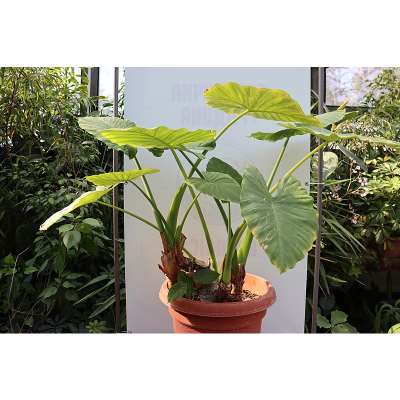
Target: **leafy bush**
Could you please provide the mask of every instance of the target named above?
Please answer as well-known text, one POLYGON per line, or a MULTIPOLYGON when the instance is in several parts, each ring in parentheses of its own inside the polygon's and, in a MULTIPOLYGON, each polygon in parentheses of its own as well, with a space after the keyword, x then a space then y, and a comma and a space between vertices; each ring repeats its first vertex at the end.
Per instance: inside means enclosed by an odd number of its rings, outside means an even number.
MULTIPOLYGON (((379 290, 375 278, 376 271, 382 271, 385 243, 387 239, 400 236, 400 200, 399 196, 400 180, 400 165, 397 152, 387 147, 359 141, 346 142, 346 148, 352 152, 350 159, 343 153, 342 149, 333 143, 329 148, 338 156, 338 166, 325 183, 323 197, 324 216, 321 275, 320 285, 321 289, 320 308, 329 303, 331 308, 338 307, 347 313, 359 331, 370 332, 387 331, 392 320, 379 329, 375 325, 379 314, 379 304, 387 303, 393 307, 390 278, 386 291, 379 290)), ((366 136, 378 135, 390 140, 400 141, 400 77, 398 69, 386 69, 371 83, 363 102, 363 108, 351 114, 347 120, 338 125, 338 131, 343 133, 352 132, 366 136)))
POLYGON ((114 318, 112 307, 114 300, 113 259, 112 242, 108 235, 111 230, 111 214, 109 210, 92 205, 75 216, 67 216, 58 229, 45 234, 37 232, 39 225, 50 213, 66 205, 78 194, 88 188, 82 176, 109 170, 109 153, 103 144, 93 141, 91 136, 79 128, 77 118, 95 104, 88 95, 86 82, 80 83, 71 68, 0 68, 0 167, 2 171, 0 178, 0 332, 82 332, 112 329, 114 318), (103 318, 97 328, 90 323, 94 317, 103 318), (99 275, 104 279, 93 282, 99 275))

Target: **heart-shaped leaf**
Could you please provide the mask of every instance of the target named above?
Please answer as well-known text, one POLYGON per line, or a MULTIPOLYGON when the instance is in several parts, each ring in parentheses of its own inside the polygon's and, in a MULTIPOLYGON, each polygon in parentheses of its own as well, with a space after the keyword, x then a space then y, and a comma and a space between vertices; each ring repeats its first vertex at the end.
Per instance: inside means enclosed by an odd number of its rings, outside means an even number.
POLYGON ((206 90, 204 95, 207 103, 210 107, 219 109, 229 114, 239 114, 247 111, 247 115, 262 119, 282 121, 293 121, 309 123, 318 126, 320 123, 315 117, 304 113, 301 107, 286 91, 277 89, 259 88, 251 86, 243 86, 237 83, 229 82, 230 83, 217 84, 206 90))
POLYGON ((41 231, 46 230, 52 225, 61 219, 62 217, 76 209, 85 205, 95 202, 112 190, 112 187, 97 187, 95 191, 92 191, 84 193, 75 200, 70 204, 61 210, 55 213, 46 220, 39 228, 41 231))
POLYGON ((86 179, 97 186, 110 186, 131 181, 136 179, 142 176, 148 174, 152 174, 160 171, 156 169, 136 169, 132 170, 116 172, 107 173, 95 175, 87 176, 86 179))
POLYGON ((206 169, 207 172, 217 172, 229 175, 234 179, 235 179, 240 185, 242 181, 242 177, 241 175, 237 170, 227 163, 220 159, 215 157, 214 157, 209 160, 206 169))
POLYGON ((229 175, 217 172, 206 172, 202 178, 192 178, 187 181, 190 185, 200 192, 208 195, 220 200, 224 201, 228 201, 236 203, 240 203, 240 193, 241 187, 239 183, 233 178, 229 175))
POLYGON ((183 281, 179 281, 172 285, 168 292, 168 302, 171 302, 176 299, 184 297, 187 291, 187 283, 183 281))
POLYGON ((268 191, 266 183, 261 173, 255 167, 251 166, 246 169, 243 177, 240 203, 242 215, 254 236, 270 258, 271 262, 282 273, 295 266, 296 263, 303 259, 312 246, 316 237, 317 221, 317 215, 313 205, 313 200, 298 180, 291 176, 279 182, 276 191, 272 194, 268 191))
POLYGON ((107 140, 120 146, 130 145, 134 147, 152 149, 150 148, 165 149, 177 149, 184 150, 186 144, 202 143, 209 142, 215 139, 215 131, 209 130, 200 130, 190 131, 186 128, 176 129, 171 129, 164 126, 162 126, 155 128, 149 128, 133 127, 126 129, 109 129, 103 131, 99 134, 107 140))
POLYGON ((80 117, 79 120, 79 126, 86 131, 91 134, 97 139, 105 143, 107 147, 116 150, 121 151, 125 154, 130 158, 132 158, 136 155, 137 149, 131 146, 120 146, 105 139, 100 133, 105 130, 113 128, 116 129, 125 129, 136 125, 134 123, 128 120, 123 119, 114 117, 80 117))

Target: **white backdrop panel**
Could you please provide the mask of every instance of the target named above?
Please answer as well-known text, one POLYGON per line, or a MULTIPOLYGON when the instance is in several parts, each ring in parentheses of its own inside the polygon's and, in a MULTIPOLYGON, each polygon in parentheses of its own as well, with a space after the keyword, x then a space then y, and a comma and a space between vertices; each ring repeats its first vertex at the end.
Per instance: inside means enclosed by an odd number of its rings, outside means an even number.
MULTIPOLYGON (((213 84, 233 81, 243 84, 287 90, 302 106, 306 113, 310 109, 310 68, 126 68, 126 117, 144 127, 163 125, 173 128, 185 127, 190 129, 201 128, 221 129, 232 117, 220 111, 206 107, 202 91, 213 84)), ((163 277, 157 266, 160 258, 161 244, 157 232, 125 215, 125 238, 127 309, 128 331, 136 333, 171 332, 171 322, 165 306, 159 302, 158 293, 163 277)), ((302 260, 294 269, 282 275, 277 272, 259 246, 254 241, 246 269, 266 278, 276 287, 277 301, 269 311, 263 323, 262 332, 303 332, 305 305, 306 275, 306 259, 302 260)), ((225 134, 212 154, 225 160, 241 171, 249 164, 256 165, 263 173, 268 174, 280 148, 280 144, 258 142, 246 137, 251 133, 261 129, 266 130, 276 128, 276 123, 245 117, 225 134)), ((148 177, 164 211, 168 210, 172 196, 181 181, 181 177, 170 154, 166 153, 160 158, 156 158, 147 151, 140 150, 139 155, 143 167, 159 168, 161 173, 148 177)), ((217 253, 220 258, 225 247, 225 232, 223 223, 213 202, 202 197, 206 219, 212 232, 217 253)), ((207 258, 207 249, 197 215, 194 209, 186 225, 187 246, 198 258, 207 258)), ((300 136, 290 140, 281 172, 301 158, 309 150, 309 137, 300 136)), ((125 189, 124 202, 126 208, 152 219, 152 212, 130 184, 125 189)), ((308 182, 309 168, 305 166, 295 174, 303 182, 308 182)), ((132 162, 125 158, 125 169, 135 168, 132 162)), ((239 221, 239 212, 235 216, 235 222, 239 221)), ((189 202, 187 195, 185 202, 189 202)))

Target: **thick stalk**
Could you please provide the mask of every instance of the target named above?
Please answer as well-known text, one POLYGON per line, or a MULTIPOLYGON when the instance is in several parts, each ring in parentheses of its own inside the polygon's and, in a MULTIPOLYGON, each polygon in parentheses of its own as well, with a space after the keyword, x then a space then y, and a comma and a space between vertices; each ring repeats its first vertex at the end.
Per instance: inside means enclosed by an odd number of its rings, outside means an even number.
MULTIPOLYGON (((146 177, 143 175, 141 178, 144 185, 146 189, 146 191, 149 197, 150 197, 154 204, 156 203, 155 200, 154 196, 152 192, 149 184, 146 177)), ((159 215, 154 211, 156 221, 160 232, 164 232, 164 227, 161 219, 159 215)), ((138 169, 142 169, 141 165, 137 157, 135 155, 134 160, 138 169)))
POLYGON ((241 237, 245 230, 247 225, 244 220, 236 230, 228 244, 227 255, 226 253, 222 277, 222 281, 227 285, 231 280, 232 262, 236 249, 241 237))
POLYGON ((267 184, 268 191, 270 188, 271 184, 272 184, 278 169, 281 162, 284 154, 286 150, 289 139, 290 138, 286 138, 284 143, 279 154, 277 159, 275 163, 267 184))
POLYGON ((240 244, 240 246, 238 250, 238 263, 242 265, 245 265, 247 261, 253 239, 253 235, 249 229, 247 227, 242 240, 240 244))
POLYGON ((170 231, 168 224, 161 212, 157 206, 154 202, 139 185, 134 182, 131 182, 133 186, 135 186, 143 196, 150 204, 152 207, 155 214, 158 215, 162 222, 165 228, 165 232, 167 235, 169 239, 173 240, 173 235, 170 231))
MULTIPOLYGON (((214 249, 209 231, 202 211, 197 199, 196 199, 194 204, 198 213, 200 220, 204 233, 209 251, 213 267, 218 272, 218 265, 214 249)), ((170 149, 174 157, 180 171, 185 181, 189 178, 188 177, 174 149, 170 149)), ((195 199, 196 195, 193 189, 189 186, 189 190, 193 199, 195 199)))
MULTIPOLYGON (((322 143, 310 152, 299 161, 292 167, 286 172, 282 179, 284 179, 292 175, 297 169, 301 167, 303 163, 309 159, 317 152, 321 149, 322 149, 328 144, 326 143, 322 143)), ((270 191, 270 193, 274 192, 277 189, 279 182, 273 186, 270 191)))
MULTIPOLYGON (((228 231, 228 219, 225 211, 221 203, 221 201, 215 198, 213 198, 217 206, 224 221, 225 225, 228 231)), ((180 152, 183 156, 188 162, 191 166, 195 168, 195 172, 197 173, 200 178, 201 178, 205 177, 203 175, 194 164, 192 160, 182 151, 180 152)))

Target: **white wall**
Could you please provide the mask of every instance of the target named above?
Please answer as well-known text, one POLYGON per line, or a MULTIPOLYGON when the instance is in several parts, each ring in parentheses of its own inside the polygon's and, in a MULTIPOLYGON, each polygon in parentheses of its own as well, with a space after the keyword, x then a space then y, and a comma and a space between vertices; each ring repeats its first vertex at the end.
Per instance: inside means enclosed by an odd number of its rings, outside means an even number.
MULTIPOLYGON (((126 117, 144 127, 163 125, 173 128, 207 128, 220 129, 233 117, 219 111, 206 107, 202 94, 204 89, 215 83, 234 81, 242 84, 285 89, 308 111, 310 102, 310 68, 126 68, 126 117)), ((158 268, 161 246, 158 233, 126 215, 125 227, 127 306, 128 332, 172 332, 169 314, 158 298, 158 293, 163 277, 158 268)), ((293 270, 281 275, 271 265, 265 254, 254 241, 247 266, 247 270, 262 276, 272 282, 277 292, 277 301, 268 313, 263 325, 263 332, 303 332, 306 282, 306 260, 301 261, 293 270)), ((280 144, 258 142, 246 137, 251 133, 261 129, 267 130, 276 127, 276 123, 245 117, 225 134, 212 154, 225 160, 241 171, 249 164, 255 165, 267 175, 279 150, 280 144)), ((160 158, 156 158, 147 151, 141 150, 139 156, 143 167, 159 168, 161 173, 150 176, 151 185, 165 212, 168 208, 173 194, 182 180, 170 154, 166 153, 160 158)), ((222 256, 225 245, 225 227, 212 200, 202 197, 207 222, 210 226, 218 256, 222 256)), ((188 249, 199 258, 207 258, 207 249, 197 215, 193 209, 185 230, 188 249)), ((282 168, 283 171, 306 153, 309 146, 309 139, 306 135, 291 139, 282 168)), ((133 189, 132 184, 125 188, 125 208, 141 213, 152 219, 152 213, 148 206, 133 189)), ((305 166, 295 174, 304 182, 308 181, 309 168, 305 166)), ((129 160, 125 160, 125 169, 135 168, 129 160)), ((239 221, 238 211, 235 222, 239 221)))

